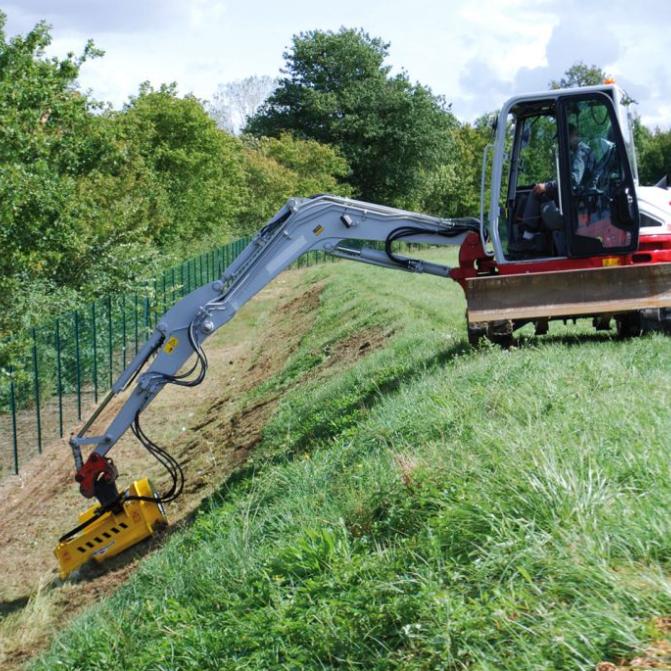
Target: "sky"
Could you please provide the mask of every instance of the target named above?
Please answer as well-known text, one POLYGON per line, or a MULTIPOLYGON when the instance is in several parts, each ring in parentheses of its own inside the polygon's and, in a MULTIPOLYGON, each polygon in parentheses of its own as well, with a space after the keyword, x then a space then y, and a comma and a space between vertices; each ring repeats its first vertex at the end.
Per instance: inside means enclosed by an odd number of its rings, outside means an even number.
POLYGON ((576 61, 599 65, 638 101, 637 110, 646 126, 671 128, 671 3, 666 0, 482 0, 341 0, 327 3, 316 0, 257 1, 197 0, 11 0, 3 2, 8 35, 27 32, 42 18, 52 26, 53 41, 48 54, 80 53, 90 37, 106 56, 83 64, 79 86, 118 108, 137 91, 140 83, 148 80, 154 85, 175 81, 181 93, 190 93, 209 101, 219 85, 253 75, 279 76, 293 34, 312 29, 337 30, 342 26, 360 28, 391 43, 388 62, 396 73, 404 69, 412 80, 430 86, 434 93, 444 95, 458 118, 468 121, 499 107, 510 95, 546 89, 549 81, 558 78, 576 61))

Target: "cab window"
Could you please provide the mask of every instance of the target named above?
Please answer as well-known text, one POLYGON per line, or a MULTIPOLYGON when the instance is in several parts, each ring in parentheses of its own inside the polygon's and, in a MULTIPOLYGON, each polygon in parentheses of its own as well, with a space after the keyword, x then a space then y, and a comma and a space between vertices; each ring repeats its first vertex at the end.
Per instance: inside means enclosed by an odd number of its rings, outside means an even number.
POLYGON ((638 226, 638 214, 636 210, 630 170, 623 141, 615 122, 613 108, 603 95, 581 99, 568 99, 564 104, 566 158, 565 165, 568 176, 565 186, 570 207, 569 247, 572 255, 578 256, 625 251, 635 248, 638 226))
POLYGON ((518 178, 517 182, 519 186, 532 186, 537 183, 556 179, 557 139, 557 123, 554 116, 535 116, 524 119, 522 127, 519 157, 518 178))

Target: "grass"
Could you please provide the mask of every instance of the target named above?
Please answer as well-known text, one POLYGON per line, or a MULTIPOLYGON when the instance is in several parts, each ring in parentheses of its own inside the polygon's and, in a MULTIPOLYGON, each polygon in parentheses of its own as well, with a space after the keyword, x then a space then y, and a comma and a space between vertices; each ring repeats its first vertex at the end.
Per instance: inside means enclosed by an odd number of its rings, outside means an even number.
POLYGON ((270 386, 287 390, 252 460, 200 509, 195 522, 143 563, 132 579, 112 598, 92 609, 59 636, 51 650, 32 665, 34 669, 448 669, 452 670, 591 669, 600 661, 626 657, 659 635, 654 621, 671 610, 670 478, 667 439, 671 426, 666 400, 671 387, 668 338, 656 336, 623 342, 559 326, 546 338, 522 337, 514 350, 467 347, 459 287, 442 281, 341 264, 310 270, 306 281, 325 281, 315 327, 270 386), (388 334, 385 347, 323 379, 309 376, 345 337, 372 328, 388 334))

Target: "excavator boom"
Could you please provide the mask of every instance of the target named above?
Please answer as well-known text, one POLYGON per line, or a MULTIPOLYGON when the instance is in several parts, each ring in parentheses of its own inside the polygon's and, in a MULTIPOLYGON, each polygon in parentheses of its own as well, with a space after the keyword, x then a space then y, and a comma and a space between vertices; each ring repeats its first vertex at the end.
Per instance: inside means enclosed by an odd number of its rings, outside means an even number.
POLYGON ((444 219, 328 195, 305 199, 291 199, 261 230, 226 270, 220 279, 198 288, 167 311, 137 356, 115 382, 107 396, 79 432, 69 440, 77 471, 75 478, 84 497, 97 499, 98 503, 81 516, 79 526, 61 538, 56 551, 63 577, 92 557, 99 561, 150 535, 158 523, 165 522, 162 504, 176 498, 181 491, 183 478, 179 464, 145 435, 140 424, 140 415, 166 384, 194 386, 202 382, 207 370, 207 358, 202 347, 205 340, 234 317, 238 310, 300 256, 318 249, 337 257, 403 271, 450 277, 450 268, 444 265, 399 255, 393 250, 396 242, 460 246, 468 234, 479 231, 480 223, 475 218, 444 219), (120 494, 116 485, 117 471, 108 453, 130 427, 139 440, 168 470, 173 483, 168 492, 158 495, 145 480, 120 494), (92 426, 110 400, 135 382, 135 387, 103 434, 88 435, 92 426), (82 447, 93 447, 86 461, 82 455, 82 447), (195 361, 185 373, 182 368, 195 354, 195 361), (384 250, 369 246, 365 243, 384 243, 384 250))

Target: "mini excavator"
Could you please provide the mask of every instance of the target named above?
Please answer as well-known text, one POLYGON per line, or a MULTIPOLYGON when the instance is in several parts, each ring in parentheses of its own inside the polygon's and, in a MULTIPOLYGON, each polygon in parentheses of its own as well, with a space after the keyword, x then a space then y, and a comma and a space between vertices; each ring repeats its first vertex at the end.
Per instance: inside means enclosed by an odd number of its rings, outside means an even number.
POLYGON ((483 337, 506 345, 517 328, 533 323, 537 335, 547 333, 549 321, 589 318, 598 331, 615 327, 620 336, 634 336, 649 330, 671 330, 671 196, 667 176, 654 186, 639 186, 631 121, 621 88, 611 84, 515 96, 502 107, 495 124, 494 143, 484 151, 479 217, 446 219, 328 195, 289 200, 216 281, 196 289, 164 314, 153 333, 84 426, 70 440, 81 495, 97 502, 81 515, 78 526, 62 536, 55 551, 63 578, 89 560, 102 561, 150 536, 167 521, 164 506, 181 494, 184 478, 179 462, 147 436, 140 425, 143 411, 167 384, 193 388, 203 380, 209 365, 203 346, 206 339, 233 318, 240 308, 300 256, 316 249, 340 258, 412 273, 426 273, 458 281, 465 293, 468 337, 473 344, 483 337), (118 471, 108 454, 129 427, 143 446, 166 468, 172 485, 159 494, 145 478, 120 491, 117 484, 118 471), (397 243, 459 246, 458 267, 452 267, 415 257, 397 243), (102 435, 90 435, 92 427, 109 400, 128 389, 127 399, 102 435), (535 214, 530 233, 528 212, 535 214), (81 449, 90 448, 85 460, 81 449))

